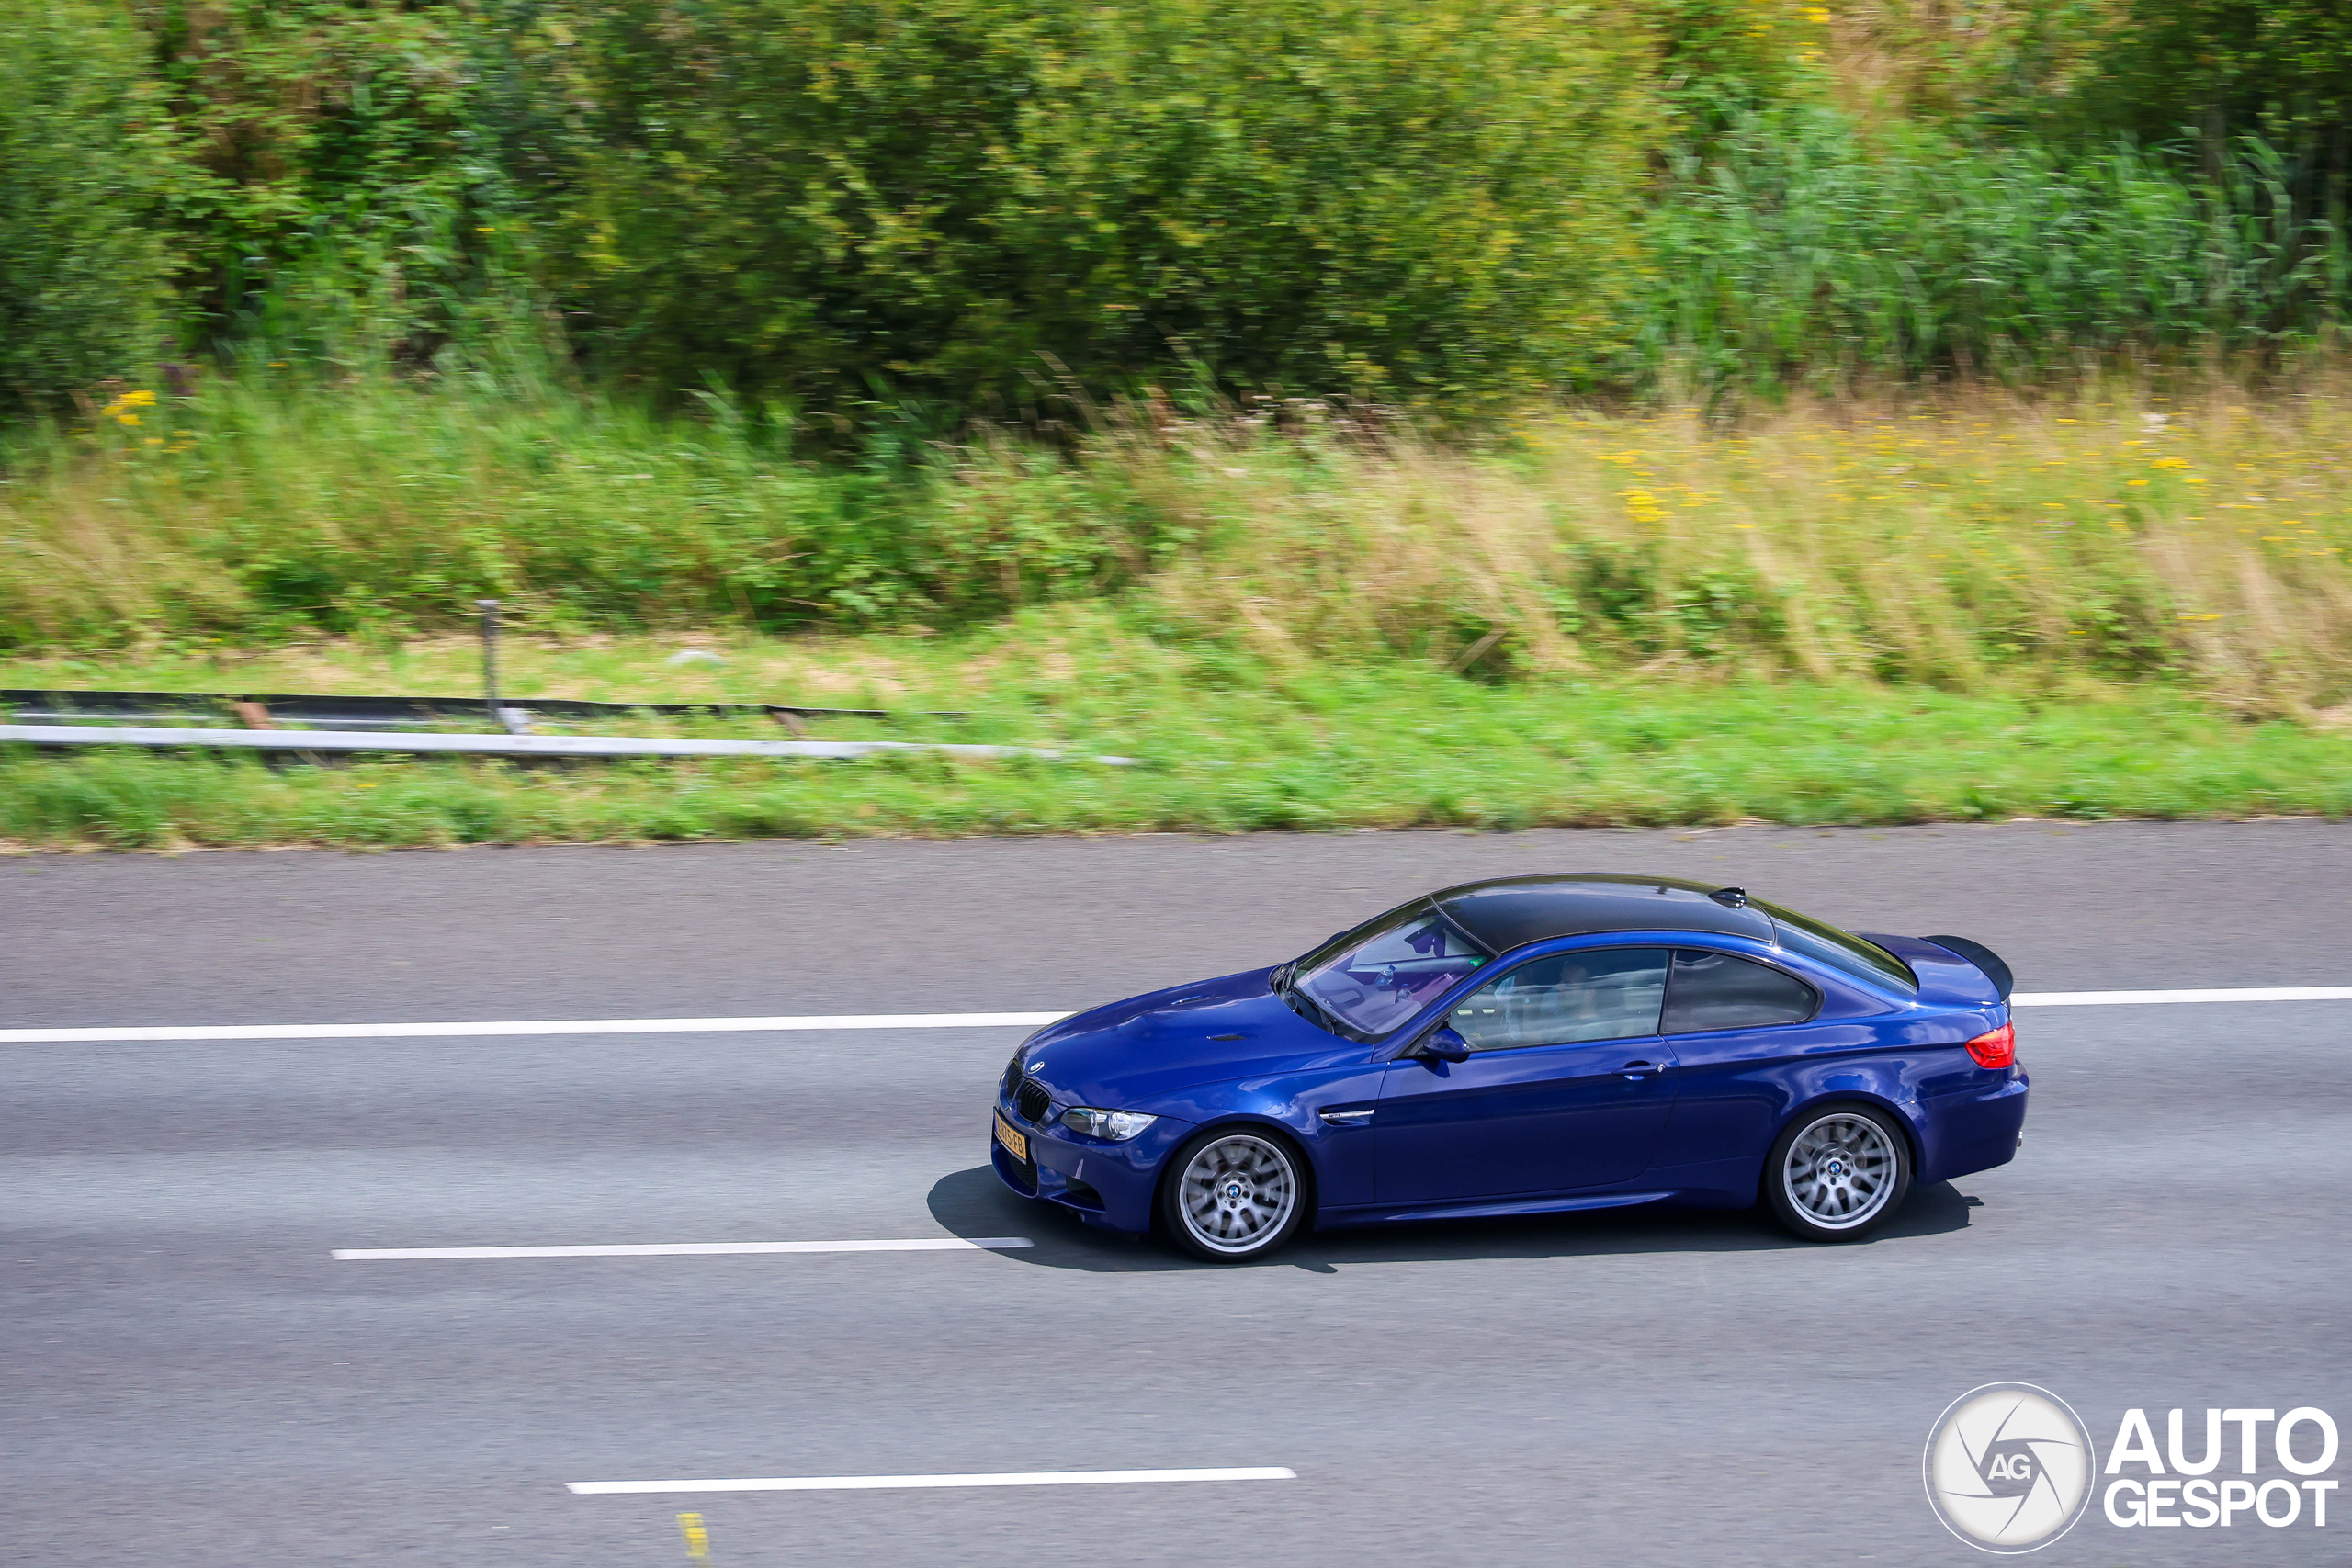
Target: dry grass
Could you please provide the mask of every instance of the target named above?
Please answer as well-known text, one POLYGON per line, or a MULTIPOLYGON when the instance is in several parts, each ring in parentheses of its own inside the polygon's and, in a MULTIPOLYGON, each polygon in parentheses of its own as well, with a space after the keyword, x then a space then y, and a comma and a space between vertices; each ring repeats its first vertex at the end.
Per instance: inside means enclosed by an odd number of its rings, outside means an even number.
POLYGON ((1237 424, 1190 427, 1171 451, 1128 435, 1115 445, 1132 487, 1216 544, 1180 555, 1149 583, 1149 600, 1173 626, 1240 640, 1269 658, 1344 657, 1372 650, 1549 674, 1611 665, 1780 671, 1816 678, 1862 677, 1973 689, 2027 671, 2183 677, 2240 711, 2298 714, 2343 701, 2351 683, 2352 414, 2327 395, 2255 401, 2223 393, 2183 404, 2161 398, 1879 413, 1812 407, 1720 434, 1692 417, 1531 419, 1502 453, 1475 457, 1411 444, 1277 439, 1237 424))
POLYGON ((2290 393, 2085 391, 2066 402, 1800 407, 1720 431, 1693 415, 1531 414, 1481 450, 1448 447, 1295 401, 1279 417, 1131 410, 1069 461, 1005 442, 959 448, 892 478, 786 463, 735 432, 379 389, 307 393, 298 409, 248 395, 77 437, 76 448, 16 457, 0 497, 0 648, 234 649, 336 632, 387 647, 457 622, 478 592, 507 598, 537 630, 573 639, 612 632, 981 626, 1021 605, 1109 595, 1129 625, 1165 644, 1220 646, 1281 663, 1413 660, 1488 681, 1640 669, 1912 682, 1965 691, 2076 678, 2185 682, 2236 712, 2302 717, 2352 700, 2352 413, 2331 384, 2290 393))

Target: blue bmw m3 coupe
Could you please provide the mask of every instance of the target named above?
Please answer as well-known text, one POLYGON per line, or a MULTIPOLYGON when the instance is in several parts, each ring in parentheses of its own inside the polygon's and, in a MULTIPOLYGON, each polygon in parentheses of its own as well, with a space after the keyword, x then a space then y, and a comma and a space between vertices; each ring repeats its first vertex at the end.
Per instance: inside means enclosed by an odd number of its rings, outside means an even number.
POLYGON ((1413 899, 1288 963, 1132 998, 1060 1020, 1026 1040, 1004 1072, 992 1121, 991 1160, 1008 1186, 1115 1232, 1162 1231, 1202 1259, 1230 1262, 1264 1257, 1306 1225, 1328 1227, 1663 1203, 1713 1207, 1764 1206, 1801 1238, 1856 1241, 1885 1224, 1913 1187, 2007 1163, 2018 1148, 2030 1082, 2014 1059, 2009 969, 1992 951, 1965 938, 1851 934, 1728 886, 1611 874, 1560 874, 1472 883, 1413 899))

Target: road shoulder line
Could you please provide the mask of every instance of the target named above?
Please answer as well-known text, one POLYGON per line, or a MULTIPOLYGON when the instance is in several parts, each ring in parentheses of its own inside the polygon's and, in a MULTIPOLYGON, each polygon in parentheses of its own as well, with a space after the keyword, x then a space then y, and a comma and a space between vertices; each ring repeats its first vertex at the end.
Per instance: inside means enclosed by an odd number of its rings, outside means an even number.
MULTIPOLYGON (((1073 1016, 1064 1011, 861 1015, 791 1015, 720 1018, 672 1018, 173 1026, 109 1026, 0 1029, 0 1044, 182 1043, 516 1037, 961 1028, 1037 1028, 1073 1016)), ((2018 1008, 2284 1002, 2352 1000, 2352 986, 2016 993, 2009 1000, 2018 1008)))

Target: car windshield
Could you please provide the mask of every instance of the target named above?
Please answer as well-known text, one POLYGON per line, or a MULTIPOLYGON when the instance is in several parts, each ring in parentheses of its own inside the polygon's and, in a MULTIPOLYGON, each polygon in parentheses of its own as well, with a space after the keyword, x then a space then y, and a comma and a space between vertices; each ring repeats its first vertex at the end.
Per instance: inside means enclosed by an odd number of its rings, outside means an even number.
POLYGON ((1290 982, 1349 1032, 1366 1041, 1382 1036, 1408 1020, 1453 981, 1486 964, 1489 955, 1476 949, 1425 901, 1362 927, 1300 961, 1290 982))
POLYGON ((1918 982, 1913 971, 1899 957, 1867 941, 1787 908, 1761 900, 1752 900, 1752 905, 1767 913, 1774 921, 1780 944, 1830 966, 1906 993, 1916 993, 1918 982))

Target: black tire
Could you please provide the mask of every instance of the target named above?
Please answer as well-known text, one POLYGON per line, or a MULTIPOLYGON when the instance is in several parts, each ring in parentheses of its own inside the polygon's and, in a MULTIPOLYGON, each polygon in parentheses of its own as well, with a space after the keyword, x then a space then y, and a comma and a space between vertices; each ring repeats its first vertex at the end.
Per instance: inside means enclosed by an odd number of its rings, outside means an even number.
POLYGON ((1193 1257, 1214 1263, 1241 1263, 1263 1258, 1287 1243, 1306 1218, 1311 1204, 1306 1159, 1287 1139, 1262 1127, 1229 1125, 1204 1130, 1184 1144, 1170 1159, 1159 1196, 1159 1217, 1169 1237, 1193 1257))
POLYGON ((1835 1243, 1860 1241, 1884 1225, 1906 1201, 1913 1179, 1912 1156, 1906 1134, 1886 1112, 1868 1104, 1848 1101, 1809 1107, 1792 1121, 1773 1144, 1762 1178, 1764 1200, 1784 1227, 1804 1240, 1835 1243))

